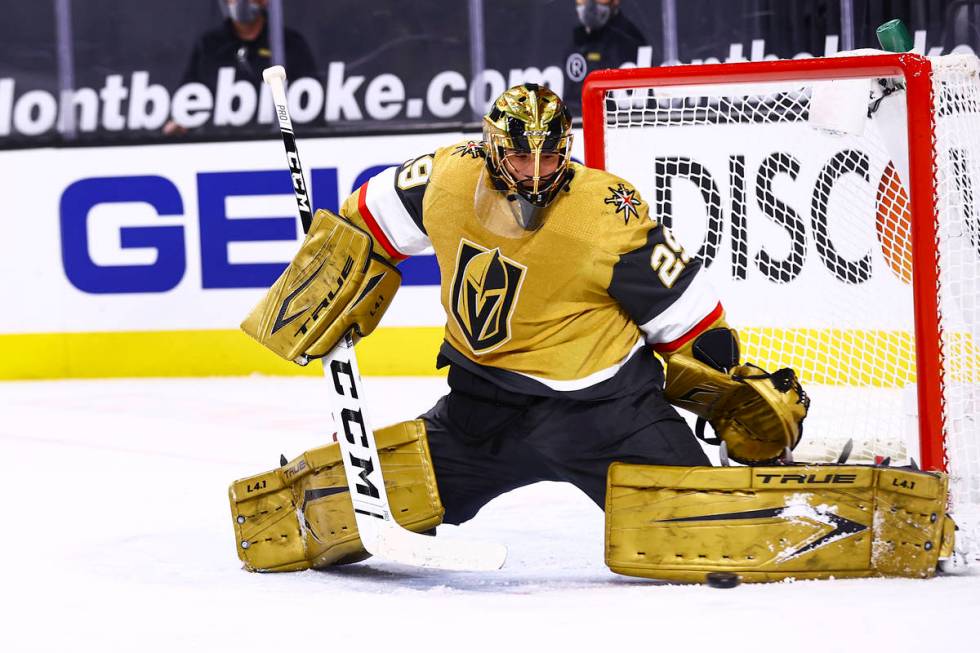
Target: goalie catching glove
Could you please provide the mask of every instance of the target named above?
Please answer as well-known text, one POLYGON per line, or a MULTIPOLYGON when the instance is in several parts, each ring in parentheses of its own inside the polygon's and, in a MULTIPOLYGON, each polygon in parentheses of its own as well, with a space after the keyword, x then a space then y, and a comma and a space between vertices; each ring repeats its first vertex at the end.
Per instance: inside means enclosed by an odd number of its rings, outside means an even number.
POLYGON ((304 365, 310 360, 325 355, 352 329, 356 338, 367 336, 374 330, 400 285, 401 277, 397 269, 373 254, 371 236, 334 213, 322 209, 317 211, 306 239, 291 263, 241 325, 247 334, 283 358, 304 365))
POLYGON ((726 327, 709 329, 691 343, 668 356, 665 395, 672 404, 690 411, 699 417, 696 431, 699 437, 712 444, 726 443, 729 456, 738 462, 746 464, 759 464, 775 461, 788 449, 794 449, 802 436, 802 424, 810 403, 792 369, 786 367, 771 374, 751 364, 739 365, 739 347, 736 332, 726 327), (703 437, 704 421, 710 424, 716 435, 714 440, 703 437))

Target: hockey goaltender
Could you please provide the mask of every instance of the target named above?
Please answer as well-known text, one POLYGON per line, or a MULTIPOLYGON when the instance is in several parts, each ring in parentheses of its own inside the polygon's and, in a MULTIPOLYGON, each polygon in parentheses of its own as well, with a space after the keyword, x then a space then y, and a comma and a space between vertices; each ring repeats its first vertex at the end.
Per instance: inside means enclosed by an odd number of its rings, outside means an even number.
MULTIPOLYGON (((434 250, 441 273, 441 300, 448 319, 436 366, 447 367, 450 392, 418 419, 382 428, 375 434, 392 512, 405 528, 429 533, 440 523, 459 524, 473 518, 486 503, 507 491, 539 481, 569 481, 606 511, 606 564, 617 573, 684 582, 703 582, 714 573, 734 573, 746 581, 867 576, 932 577, 940 559, 952 554, 954 525, 946 514, 947 480, 943 475, 891 467, 791 465, 786 457, 800 439, 809 401, 791 368, 769 373, 740 361, 739 342, 697 259, 688 255, 627 180, 571 162, 570 114, 559 97, 546 88, 526 83, 503 92, 485 117, 483 141, 453 144, 378 173, 345 201, 338 215, 320 209, 295 260, 243 324, 245 332, 286 359, 304 361, 324 356, 350 330, 361 338, 371 334, 400 282, 398 274, 377 275, 412 255, 434 250), (695 435, 674 407, 691 411, 710 426, 729 457, 745 466, 711 467, 695 435)), ((230 491, 240 559, 250 571, 284 571, 317 568, 364 559, 337 443, 310 451, 275 470, 235 482, 230 491)))

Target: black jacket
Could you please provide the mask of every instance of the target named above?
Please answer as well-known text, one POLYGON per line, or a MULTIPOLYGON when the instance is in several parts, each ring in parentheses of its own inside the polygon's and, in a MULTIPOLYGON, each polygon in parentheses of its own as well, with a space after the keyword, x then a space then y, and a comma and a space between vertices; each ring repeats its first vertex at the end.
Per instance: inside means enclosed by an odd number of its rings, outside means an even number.
POLYGON ((621 11, 616 11, 603 28, 589 32, 581 24, 573 30, 572 43, 566 58, 566 77, 567 83, 564 93, 564 98, 574 115, 579 116, 582 86, 581 81, 587 73, 595 70, 620 67, 626 61, 636 61, 638 48, 649 43, 637 27, 625 17, 621 11), (586 70, 582 73, 571 60, 576 54, 585 59, 586 70))
MULTIPOLYGON (((229 18, 219 27, 205 32, 196 43, 182 79, 182 84, 198 81, 214 91, 219 68, 232 66, 236 69, 236 79, 249 81, 258 86, 262 81, 262 71, 271 64, 271 51, 269 45, 268 22, 255 41, 245 41, 239 38, 229 18)), ((284 34, 286 64, 290 79, 316 76, 318 72, 309 46, 301 34, 286 27, 284 34)))

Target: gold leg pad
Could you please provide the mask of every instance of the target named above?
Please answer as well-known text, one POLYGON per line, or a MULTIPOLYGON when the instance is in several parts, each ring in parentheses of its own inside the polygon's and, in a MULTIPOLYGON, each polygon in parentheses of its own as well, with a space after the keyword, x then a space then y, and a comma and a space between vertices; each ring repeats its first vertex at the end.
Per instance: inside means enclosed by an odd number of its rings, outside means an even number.
MULTIPOLYGON (((293 571, 358 561, 367 557, 359 538, 338 444, 334 443, 304 453, 280 468, 233 482, 229 492, 238 556, 249 571, 293 571)), ((391 510, 400 525, 417 532, 427 531, 441 523, 444 510, 439 497, 423 420, 412 420, 378 430, 375 434, 391 510)))
POLYGON ((640 466, 616 463, 609 469, 606 508, 606 563, 615 573, 681 582, 705 582, 709 572, 732 572, 749 582, 838 577, 895 576, 923 578, 933 576, 941 552, 952 548, 952 522, 945 514, 948 482, 945 475, 893 468, 865 466, 691 467, 640 466))

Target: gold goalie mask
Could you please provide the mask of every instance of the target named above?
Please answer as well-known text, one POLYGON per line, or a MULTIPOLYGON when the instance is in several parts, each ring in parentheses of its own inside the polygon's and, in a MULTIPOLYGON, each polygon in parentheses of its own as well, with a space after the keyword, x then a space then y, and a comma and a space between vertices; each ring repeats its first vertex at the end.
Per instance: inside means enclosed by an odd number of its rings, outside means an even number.
MULTIPOLYGON (((484 139, 487 151, 486 163, 492 187, 495 191, 502 192, 510 212, 520 227, 527 231, 535 231, 541 224, 541 210, 549 205, 569 180, 571 173, 569 166, 571 147, 571 118, 567 107, 553 91, 536 84, 528 83, 508 89, 496 99, 484 120, 484 139)), ((477 197, 477 205, 481 206, 481 198, 477 197)))

